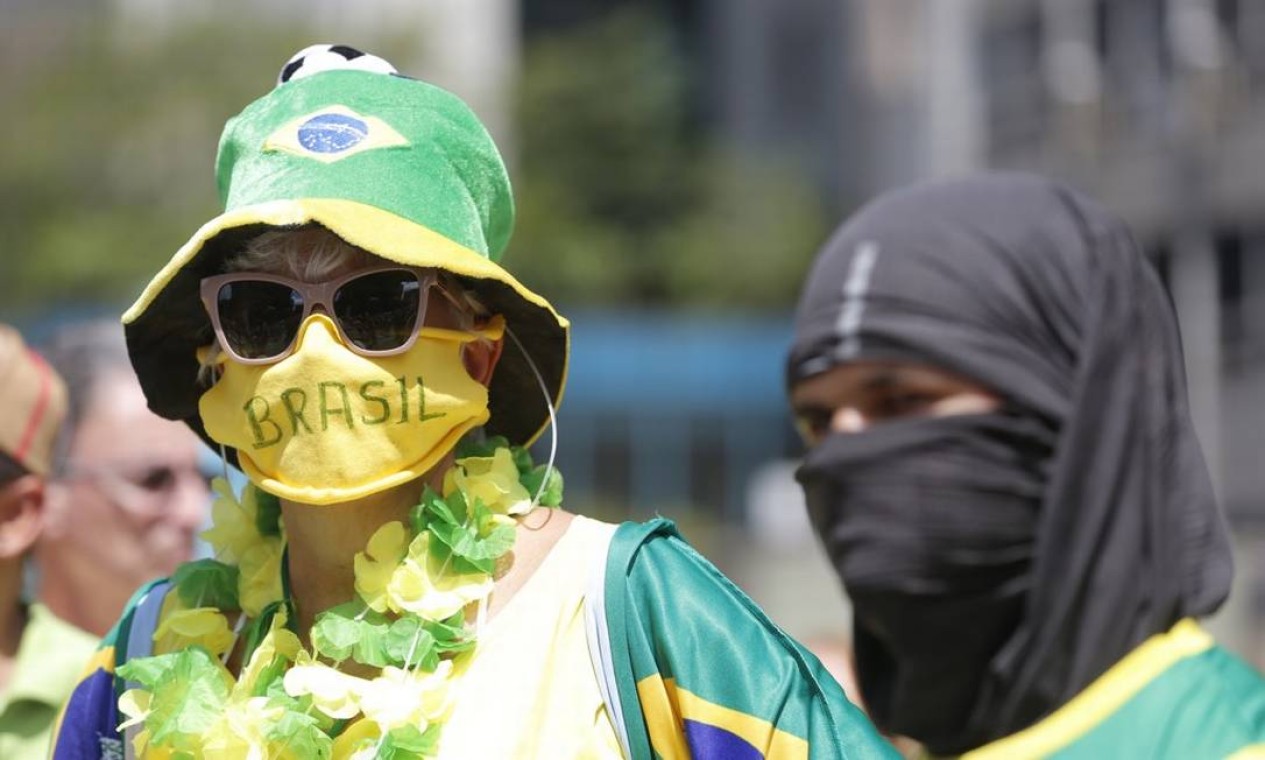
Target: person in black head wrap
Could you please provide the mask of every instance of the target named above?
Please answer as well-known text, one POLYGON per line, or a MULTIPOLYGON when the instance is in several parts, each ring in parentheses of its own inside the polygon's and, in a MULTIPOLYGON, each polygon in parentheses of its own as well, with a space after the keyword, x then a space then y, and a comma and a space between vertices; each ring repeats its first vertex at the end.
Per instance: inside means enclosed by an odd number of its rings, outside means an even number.
POLYGON ((821 251, 804 285, 786 372, 792 405, 809 447, 799 476, 812 522, 855 607, 855 649, 860 689, 879 727, 921 741, 931 753, 1010 757, 1220 757, 1265 740, 1265 680, 1220 647, 1192 619, 1212 613, 1226 598, 1233 574, 1229 541, 1189 417, 1179 337, 1172 309, 1160 282, 1123 222, 1086 197, 1040 177, 1017 174, 985 174, 898 190, 871 203, 843 226, 821 251))

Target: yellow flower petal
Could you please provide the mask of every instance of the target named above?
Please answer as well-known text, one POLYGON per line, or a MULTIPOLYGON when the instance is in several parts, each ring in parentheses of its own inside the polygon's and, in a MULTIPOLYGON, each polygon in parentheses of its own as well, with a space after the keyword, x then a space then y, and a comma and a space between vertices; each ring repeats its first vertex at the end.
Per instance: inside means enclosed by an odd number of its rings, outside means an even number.
POLYGON ((268 698, 260 696, 228 703, 224 711, 204 736, 204 741, 199 756, 203 760, 279 760, 293 755, 275 753, 266 733, 271 725, 285 714, 285 708, 279 705, 268 706, 268 698))
POLYGON ((488 517, 486 523, 479 525, 480 534, 485 535, 491 532, 495 527, 508 526, 512 527, 517 525, 517 521, 509 515, 493 514, 488 517))
POLYGON ((377 723, 366 719, 360 719, 350 724, 343 733, 336 737, 333 743, 332 760, 371 760, 376 753, 376 743, 382 733, 377 723))
POLYGON ((171 748, 149 744, 150 734, 149 729, 138 731, 133 740, 133 750, 136 757, 148 760, 171 760, 175 753, 171 748))
POLYGON ((268 604, 283 599, 283 590, 281 576, 281 564, 284 546, 282 540, 276 537, 264 538, 244 553, 239 562, 239 600, 243 611, 250 617, 257 617, 268 604))
POLYGON ((492 457, 469 457, 458 460, 445 476, 444 493, 446 497, 459 488, 471 504, 478 498, 491 511, 498 514, 523 514, 531 510, 531 495, 520 483, 518 470, 508 449, 501 448, 496 450, 492 457))
POLYGON ((228 482, 222 476, 212 480, 211 488, 215 496, 212 502, 212 527, 201 534, 202 538, 212 545, 217 559, 230 564, 238 563, 247 550, 262 540, 256 528, 256 517, 254 500, 239 501, 228 482))
POLYGON ((302 648, 301 643, 297 636, 286 628, 287 616, 283 607, 273 616, 269 630, 252 654, 233 689, 232 699, 239 699, 251 695, 255 690, 256 684, 262 672, 279 656, 291 661, 295 659, 302 648))
POLYGON ((204 607, 189 609, 177 609, 162 619, 153 635, 155 655, 178 651, 199 644, 217 657, 224 655, 236 640, 225 616, 217 608, 204 607))
POLYGON ((301 656, 299 662, 288 670, 284 678, 284 686, 287 693, 294 697, 311 695, 314 706, 332 719, 345 719, 353 717, 360 712, 360 692, 367 683, 364 679, 345 674, 331 667, 316 662, 306 663, 307 658, 301 656))
POLYGON ((413 725, 423 732, 428 724, 445 718, 452 704, 450 689, 451 681, 452 661, 441 661, 434 672, 412 672, 392 667, 384 668, 381 675, 366 686, 361 694, 361 706, 366 718, 375 722, 385 732, 404 725, 413 725))
POLYGON ((146 690, 137 688, 128 690, 120 695, 118 705, 120 712, 128 718, 117 727, 119 731, 141 723, 149 716, 151 708, 152 693, 146 690))
POLYGON ((442 620, 461 610, 469 603, 485 598, 491 593, 494 584, 490 576, 483 573, 455 574, 452 568, 429 554, 429 534, 422 533, 410 544, 408 557, 395 569, 387 588, 388 599, 392 609, 398 612, 408 611, 430 620, 442 620))
POLYGON ((355 587, 358 594, 374 611, 385 612, 388 605, 386 589, 394 570, 406 554, 408 538, 404 525, 399 520, 383 524, 371 537, 364 552, 357 553, 354 559, 355 587))

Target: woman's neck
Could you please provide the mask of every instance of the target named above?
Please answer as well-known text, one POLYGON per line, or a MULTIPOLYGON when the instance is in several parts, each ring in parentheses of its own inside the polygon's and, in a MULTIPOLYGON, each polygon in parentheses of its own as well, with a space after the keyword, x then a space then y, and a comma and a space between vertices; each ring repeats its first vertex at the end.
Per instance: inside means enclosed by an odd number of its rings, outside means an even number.
MULTIPOLYGON (((289 588, 296 613, 296 628, 305 640, 319 612, 355 599, 354 556, 364 550, 370 538, 382 525, 392 521, 408 522, 412 507, 418 503, 425 484, 437 491, 441 490, 443 475, 453 463, 450 455, 425 476, 393 489, 352 502, 325 506, 315 506, 281 501, 288 551, 289 588)), ((494 616, 528 580, 569 526, 573 516, 559 509, 538 508, 518 521, 516 542, 508 566, 499 568, 495 588, 488 609, 488 619, 494 616)))
POLYGON ((287 545, 289 586, 297 617, 297 628, 305 638, 319 612, 355 599, 354 557, 359 552, 363 552, 370 538, 382 525, 397 520, 407 525, 412 507, 418 504, 424 485, 439 491, 443 474, 451 464, 451 455, 424 477, 352 502, 318 506, 280 501, 287 545))

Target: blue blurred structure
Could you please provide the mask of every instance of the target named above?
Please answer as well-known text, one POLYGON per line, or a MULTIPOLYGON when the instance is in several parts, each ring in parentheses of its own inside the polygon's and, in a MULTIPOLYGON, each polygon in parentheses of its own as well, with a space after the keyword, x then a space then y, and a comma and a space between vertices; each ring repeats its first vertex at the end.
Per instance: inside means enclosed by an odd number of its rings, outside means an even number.
MULTIPOLYGON (((604 509, 614 518, 652 515, 658 511, 678 517, 692 509, 736 524, 744 522, 744 495, 751 473, 766 462, 795 455, 798 444, 791 426, 783 388, 782 362, 791 337, 791 314, 699 314, 640 311, 563 311, 572 321, 572 350, 569 380, 559 414, 559 467, 566 477, 567 503, 577 510, 604 509)), ((103 307, 58 308, 18 323, 36 344, 59 327, 86 317, 114 316, 118 311, 103 307)), ((208 449, 204 461, 210 475, 220 475, 219 454, 208 449)), ((533 452, 539 462, 548 457, 548 432, 536 444, 533 452)), ((244 483, 240 473, 230 468, 235 489, 244 483)))
MULTIPOLYGON (((598 311, 569 313, 573 326, 570 379, 559 415, 559 466, 567 477, 568 503, 583 511, 594 503, 640 517, 662 510, 679 514, 694 507, 733 521, 741 521, 743 495, 750 473, 763 462, 785 456, 794 445, 784 396, 781 365, 791 334, 790 316, 706 315, 598 311)), ((548 434, 535 445, 538 459, 548 455, 548 434)))

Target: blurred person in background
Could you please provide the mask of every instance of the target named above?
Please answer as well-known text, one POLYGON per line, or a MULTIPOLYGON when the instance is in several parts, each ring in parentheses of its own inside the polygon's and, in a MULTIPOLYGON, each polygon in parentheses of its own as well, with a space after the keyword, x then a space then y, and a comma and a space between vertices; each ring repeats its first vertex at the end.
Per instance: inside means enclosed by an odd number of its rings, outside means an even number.
POLYGON ((535 466, 525 447, 549 428, 567 373, 569 323, 498 263, 513 226, 513 200, 503 161, 480 121, 460 99, 347 46, 316 45, 290 59, 273 89, 227 123, 217 163, 226 211, 193 234, 124 316, 129 352, 151 407, 212 439, 251 479, 240 499, 218 481, 211 540, 218 559, 187 564, 137 595, 68 704, 53 757, 313 757, 586 758, 887 757, 891 751, 816 659, 784 634, 663 520, 614 526, 560 510, 563 483, 550 464, 535 466))
POLYGON ((1233 567, 1227 533, 1189 417, 1177 323, 1162 284, 1123 222, 1092 201, 1058 184, 1026 174, 986 174, 914 186, 882 196, 852 217, 822 249, 805 282, 787 367, 791 404, 808 447, 800 473, 811 520, 854 606, 855 664, 864 705, 881 730, 914 738, 936 755, 965 753, 970 758, 1083 757, 1212 758, 1265 747, 1265 681, 1249 666, 1214 643, 1196 620, 1215 611, 1229 593, 1233 567))
POLYGON ((60 620, 41 604, 27 604, 22 596, 25 561, 45 524, 47 483, 54 442, 67 404, 63 383, 47 363, 27 347, 19 334, 9 326, 0 325, 0 757, 23 760, 46 757, 50 732, 58 712, 95 647, 96 638, 60 620))
POLYGON ((184 424, 161 418, 148 409, 144 395, 129 362, 122 327, 115 321, 97 320, 67 325, 52 336, 45 349, 45 357, 65 380, 69 393, 68 412, 55 454, 53 481, 48 490, 46 527, 35 547, 38 598, 62 619, 102 637, 118 618, 131 595, 146 582, 170 575, 179 564, 193 558, 196 535, 207 519, 211 502, 206 476, 199 465, 202 443, 184 424))

